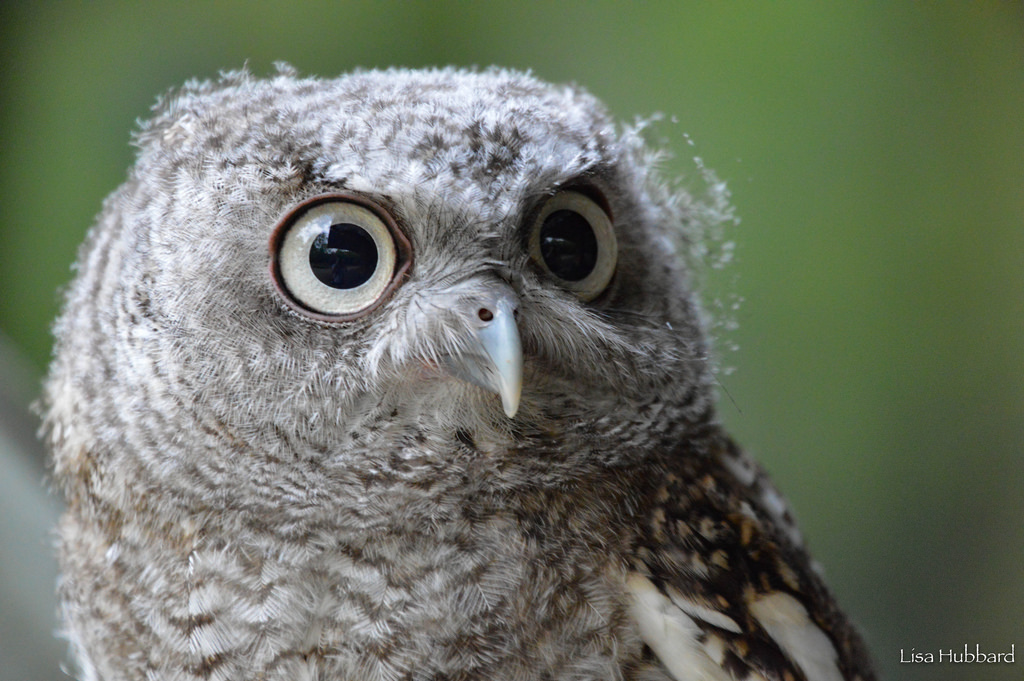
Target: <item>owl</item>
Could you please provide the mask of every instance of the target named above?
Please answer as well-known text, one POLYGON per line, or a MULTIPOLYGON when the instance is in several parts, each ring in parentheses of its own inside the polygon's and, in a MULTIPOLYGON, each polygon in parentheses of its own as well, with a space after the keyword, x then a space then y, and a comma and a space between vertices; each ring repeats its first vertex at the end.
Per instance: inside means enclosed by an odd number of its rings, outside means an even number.
POLYGON ((577 86, 555 86, 507 69, 360 71, 334 80, 303 78, 284 65, 266 80, 242 71, 187 85, 163 99, 135 137, 138 159, 88 235, 56 329, 57 345, 44 396, 45 430, 67 508, 59 527, 61 619, 82 680, 401 680, 870 681, 874 676, 864 646, 811 562, 785 503, 760 468, 735 445, 716 420, 711 360, 687 249, 704 216, 696 197, 667 187, 638 129, 615 124, 601 103, 577 86))

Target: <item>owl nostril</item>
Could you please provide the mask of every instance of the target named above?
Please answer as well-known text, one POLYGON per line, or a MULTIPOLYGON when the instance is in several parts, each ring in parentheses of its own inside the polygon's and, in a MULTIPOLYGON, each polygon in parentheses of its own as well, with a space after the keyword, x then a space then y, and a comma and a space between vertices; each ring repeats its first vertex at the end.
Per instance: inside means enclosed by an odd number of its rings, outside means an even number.
POLYGON ((494 316, 493 312, 487 308, 481 307, 478 311, 478 316, 481 320, 485 322, 489 322, 493 320, 494 316))

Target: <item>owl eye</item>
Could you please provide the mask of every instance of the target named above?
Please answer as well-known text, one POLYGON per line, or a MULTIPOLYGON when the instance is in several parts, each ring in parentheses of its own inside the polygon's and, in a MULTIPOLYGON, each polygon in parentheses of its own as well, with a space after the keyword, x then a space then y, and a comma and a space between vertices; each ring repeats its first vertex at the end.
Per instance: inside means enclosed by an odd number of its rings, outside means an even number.
POLYGON ((573 191, 561 191, 545 203, 532 226, 529 237, 529 251, 531 258, 563 287, 573 292, 583 301, 593 300, 606 288, 614 273, 617 259, 617 245, 614 230, 608 213, 586 195, 573 191))
POLYGON ((409 266, 410 244, 387 213, 367 200, 353 196, 334 194, 315 197, 296 206, 279 223, 271 237, 271 272, 275 285, 291 306, 310 316, 330 321, 343 321, 356 318, 374 309, 399 282, 409 266))

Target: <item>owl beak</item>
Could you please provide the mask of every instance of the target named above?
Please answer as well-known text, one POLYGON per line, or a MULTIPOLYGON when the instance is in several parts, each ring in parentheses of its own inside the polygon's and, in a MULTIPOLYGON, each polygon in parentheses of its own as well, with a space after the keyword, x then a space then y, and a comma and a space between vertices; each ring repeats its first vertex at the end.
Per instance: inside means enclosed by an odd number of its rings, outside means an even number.
POLYGON ((517 413, 520 401, 522 386, 523 360, 521 343, 515 318, 516 303, 512 292, 501 291, 486 297, 473 310, 473 328, 464 351, 457 355, 449 357, 447 363, 449 372, 456 377, 498 394, 501 399, 504 412, 510 419, 517 413))

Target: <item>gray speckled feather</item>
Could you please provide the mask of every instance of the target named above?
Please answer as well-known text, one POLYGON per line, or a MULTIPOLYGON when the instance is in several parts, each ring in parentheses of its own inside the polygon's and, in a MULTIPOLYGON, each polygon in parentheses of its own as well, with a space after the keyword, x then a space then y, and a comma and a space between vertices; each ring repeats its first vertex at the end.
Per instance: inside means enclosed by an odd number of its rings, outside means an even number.
POLYGON ((46 418, 56 474, 69 505, 60 527, 62 614, 83 679, 299 679, 379 681, 398 679, 873 679, 863 648, 815 573, 777 492, 715 426, 707 353, 685 263, 671 246, 696 225, 693 199, 665 191, 637 132, 613 124, 601 104, 578 88, 550 86, 518 72, 449 70, 360 72, 334 80, 300 79, 287 69, 265 81, 239 71, 171 93, 137 136, 139 157, 124 185, 109 198, 80 255, 79 270, 56 328, 58 344, 46 392, 46 418))

